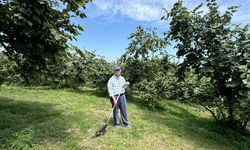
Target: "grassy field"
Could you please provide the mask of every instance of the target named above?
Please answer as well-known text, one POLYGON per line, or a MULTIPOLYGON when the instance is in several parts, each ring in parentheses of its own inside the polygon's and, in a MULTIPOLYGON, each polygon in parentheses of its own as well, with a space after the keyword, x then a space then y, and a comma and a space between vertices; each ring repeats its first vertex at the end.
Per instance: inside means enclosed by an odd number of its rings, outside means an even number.
POLYGON ((250 136, 244 136, 232 131, 224 129, 214 124, 210 116, 203 108, 193 105, 182 104, 178 102, 168 101, 161 102, 163 108, 156 112, 148 108, 145 102, 137 97, 133 96, 128 97, 128 114, 132 127, 130 130, 123 127, 117 129, 113 128, 111 119, 107 132, 104 136, 96 138, 94 136, 95 132, 103 123, 107 118, 111 108, 108 98, 99 91, 88 89, 83 89, 76 91, 68 89, 52 89, 44 87, 32 88, 9 86, 0 86, 0 149, 67 149, 71 150, 78 149, 138 149, 160 149, 164 150, 169 149, 223 149, 227 150, 232 149, 246 149, 250 148, 250 136))

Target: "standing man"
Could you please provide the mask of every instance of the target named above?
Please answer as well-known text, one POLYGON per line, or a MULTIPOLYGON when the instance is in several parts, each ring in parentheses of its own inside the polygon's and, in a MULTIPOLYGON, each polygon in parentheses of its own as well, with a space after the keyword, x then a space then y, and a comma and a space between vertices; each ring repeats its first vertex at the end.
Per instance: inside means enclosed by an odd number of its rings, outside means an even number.
POLYGON ((121 76, 121 67, 119 66, 115 66, 114 69, 114 75, 109 79, 108 84, 108 88, 111 104, 112 102, 112 108, 115 107, 113 111, 114 126, 115 128, 119 128, 120 124, 120 121, 118 115, 118 110, 120 109, 121 116, 123 125, 125 125, 126 128, 131 128, 131 127, 128 121, 126 109, 126 105, 125 86, 130 84, 128 83, 130 82, 126 82, 124 78, 124 77, 121 76), (119 100, 117 100, 119 93, 120 95, 119 100))

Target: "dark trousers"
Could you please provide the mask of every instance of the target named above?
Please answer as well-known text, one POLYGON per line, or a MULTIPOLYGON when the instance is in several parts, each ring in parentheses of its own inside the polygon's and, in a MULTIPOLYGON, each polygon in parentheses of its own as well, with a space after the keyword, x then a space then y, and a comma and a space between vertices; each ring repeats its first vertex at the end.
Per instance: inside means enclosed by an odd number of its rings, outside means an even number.
MULTIPOLYGON (((114 125, 120 125, 120 119, 119 121, 118 112, 120 108, 120 113, 121 115, 122 121, 125 126, 129 125, 128 118, 127 119, 126 104, 126 97, 124 93, 123 96, 122 94, 117 102, 116 106, 113 111, 114 125)), ((114 103, 112 97, 110 97, 110 100, 112 104, 112 109, 114 105, 114 103)), ((116 100, 118 97, 119 96, 115 96, 116 100)))

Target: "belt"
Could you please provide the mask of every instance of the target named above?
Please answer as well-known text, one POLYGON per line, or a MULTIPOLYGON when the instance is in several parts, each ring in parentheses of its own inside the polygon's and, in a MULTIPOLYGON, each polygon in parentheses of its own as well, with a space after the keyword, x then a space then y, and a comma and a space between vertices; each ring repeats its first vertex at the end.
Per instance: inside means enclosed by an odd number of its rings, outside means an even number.
MULTIPOLYGON (((123 94, 120 94, 120 96, 125 95, 125 93, 121 93, 123 94)), ((119 94, 117 95, 113 95, 115 96, 119 96, 119 94)))

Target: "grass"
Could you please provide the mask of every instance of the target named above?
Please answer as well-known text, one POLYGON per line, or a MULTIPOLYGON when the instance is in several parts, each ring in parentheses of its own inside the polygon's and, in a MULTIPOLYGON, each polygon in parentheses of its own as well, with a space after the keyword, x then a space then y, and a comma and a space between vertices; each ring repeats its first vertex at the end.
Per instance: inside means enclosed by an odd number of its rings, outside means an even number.
POLYGON ((117 129, 113 128, 111 119, 107 132, 104 136, 96 138, 94 136, 96 130, 103 125, 103 123, 107 118, 111 108, 108 98, 102 92, 90 89, 83 89, 76 91, 68 89, 52 89, 44 87, 30 88, 11 86, 0 86, 0 149, 67 149, 71 150, 78 149, 147 149, 221 149, 229 150, 232 149, 249 149, 250 145, 250 135, 243 136, 236 132, 221 127, 216 125, 211 118, 210 114, 200 107, 195 105, 182 104, 178 102, 170 101, 161 102, 163 108, 158 111, 154 111, 148 108, 145 102, 139 98, 133 95, 128 98, 128 114, 132 127, 130 130, 123 127, 117 129))

